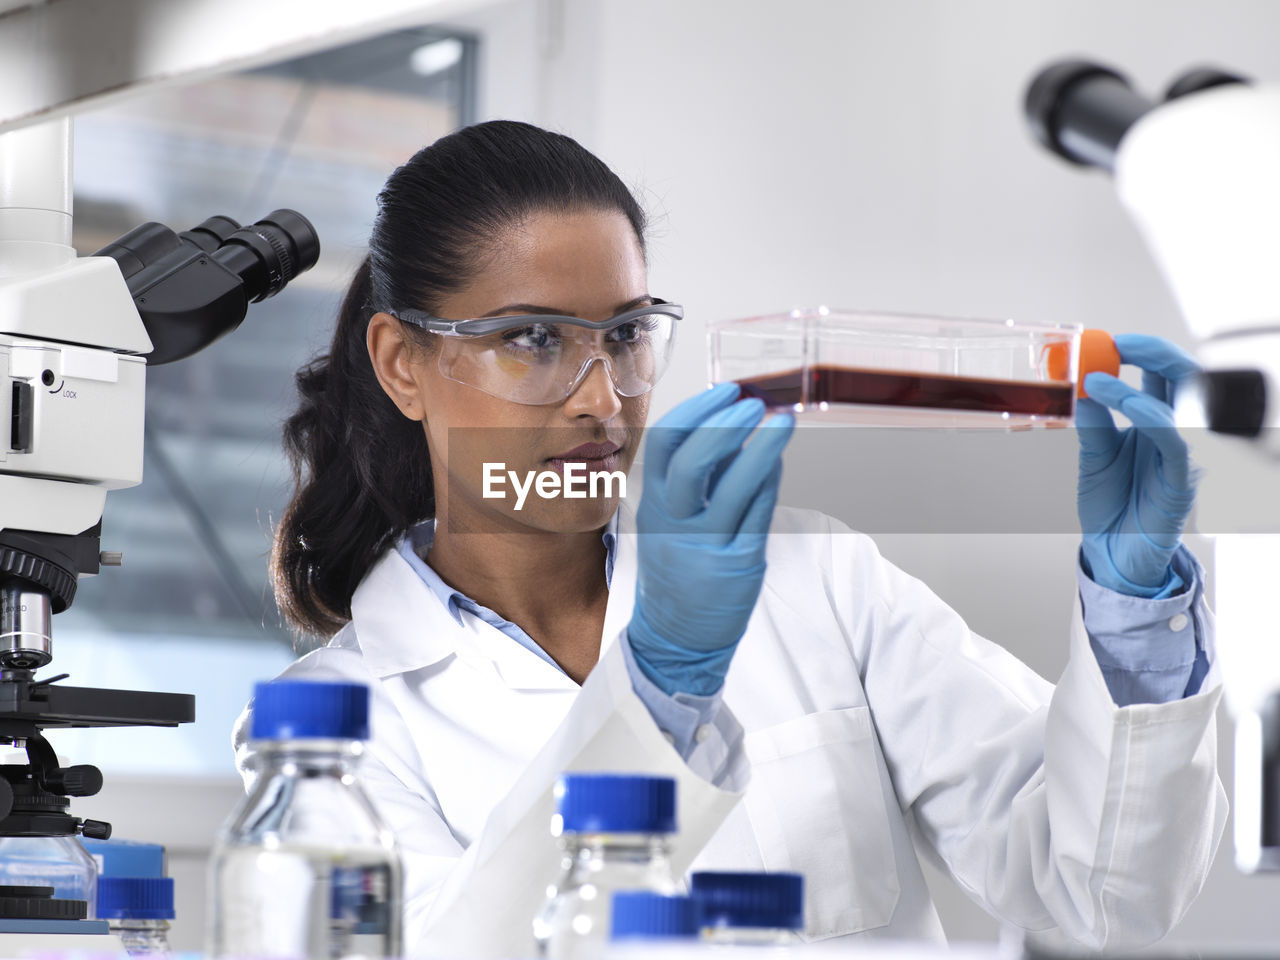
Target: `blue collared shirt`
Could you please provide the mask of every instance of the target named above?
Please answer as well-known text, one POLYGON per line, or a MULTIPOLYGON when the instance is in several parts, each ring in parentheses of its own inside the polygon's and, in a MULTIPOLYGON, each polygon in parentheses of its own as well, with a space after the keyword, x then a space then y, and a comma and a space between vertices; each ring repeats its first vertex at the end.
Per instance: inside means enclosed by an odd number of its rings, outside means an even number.
POLYGON ((1205 634, 1206 626, 1200 614, 1204 585, 1204 569, 1184 544, 1173 556, 1171 580, 1181 581, 1182 589, 1171 597, 1160 594, 1150 599, 1120 594, 1094 582, 1078 561, 1077 574, 1086 632, 1114 702, 1121 707, 1140 703, 1165 703, 1198 693, 1209 668, 1205 634))
MULTIPOLYGON (((1164 703, 1197 693, 1208 670, 1203 624, 1197 614, 1203 589, 1203 569, 1184 545, 1174 556, 1173 568, 1187 588, 1175 596, 1153 599, 1126 596, 1096 584, 1078 563, 1077 572, 1086 631, 1114 701, 1121 707, 1139 703, 1164 703)), ((422 557, 428 552, 434 536, 434 520, 418 523, 397 545, 399 553, 461 626, 464 611, 488 623, 558 670, 562 668, 520 627, 445 583, 422 557)), ((622 649, 634 689, 658 725, 667 734, 681 755, 687 757, 693 748, 698 727, 711 721, 721 696, 696 696, 682 693, 667 695, 642 673, 624 636, 622 649)), ((611 584, 616 549, 618 517, 616 513, 604 531, 606 583, 611 584)))

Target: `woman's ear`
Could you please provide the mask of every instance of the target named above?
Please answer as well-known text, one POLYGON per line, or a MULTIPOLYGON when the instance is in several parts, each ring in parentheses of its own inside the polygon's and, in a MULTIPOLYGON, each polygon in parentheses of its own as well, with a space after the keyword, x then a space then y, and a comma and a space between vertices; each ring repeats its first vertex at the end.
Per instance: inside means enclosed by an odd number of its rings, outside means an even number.
POLYGON ((384 312, 373 314, 367 329, 367 346, 373 369, 381 386, 403 415, 413 421, 422 421, 425 417, 425 399, 422 394, 422 386, 414 376, 412 348, 402 329, 399 320, 384 312))

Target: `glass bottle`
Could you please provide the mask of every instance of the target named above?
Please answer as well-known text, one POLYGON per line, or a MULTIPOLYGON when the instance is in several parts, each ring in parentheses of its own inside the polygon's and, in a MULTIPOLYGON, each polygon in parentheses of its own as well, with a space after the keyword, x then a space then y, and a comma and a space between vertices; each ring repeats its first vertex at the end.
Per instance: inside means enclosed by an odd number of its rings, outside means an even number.
POLYGON ((703 939, 712 943, 730 945, 791 945, 800 943, 804 925, 803 876, 792 873, 733 872, 698 872, 691 875, 691 895, 696 904, 703 939))
POLYGON ((550 960, 581 960, 599 957, 608 941, 613 892, 625 890, 645 890, 666 895, 680 892, 670 864, 671 836, 676 832, 675 782, 672 778, 610 774, 564 774, 556 785, 557 812, 552 823, 552 832, 561 839, 561 871, 532 927, 539 955, 550 960))
POLYGON ((98 885, 98 917, 107 921, 112 932, 119 937, 129 956, 164 956, 170 953, 168 939, 169 921, 174 918, 174 882, 169 877, 135 877, 101 876, 98 885))
POLYGON ((40 836, 36 837, 0 837, 0 887, 51 887, 54 899, 86 902, 86 918, 94 919, 97 894, 98 871, 96 862, 75 836, 40 836))
POLYGON ((299 958, 396 957, 402 955, 402 866, 392 838, 359 783, 356 770, 368 735, 368 688, 360 684, 278 681, 256 686, 251 733, 256 781, 222 830, 210 861, 211 911, 205 952, 211 957, 299 958))

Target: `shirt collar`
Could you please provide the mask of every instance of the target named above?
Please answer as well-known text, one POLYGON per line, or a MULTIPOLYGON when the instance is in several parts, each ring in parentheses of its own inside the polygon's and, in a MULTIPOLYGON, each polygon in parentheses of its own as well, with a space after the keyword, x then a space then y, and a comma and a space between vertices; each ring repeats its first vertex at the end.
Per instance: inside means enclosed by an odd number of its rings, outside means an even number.
MULTIPOLYGON (((431 566, 422 558, 429 550, 434 538, 435 519, 431 518, 414 525, 397 544, 396 549, 399 554, 436 597, 459 625, 463 625, 462 610, 474 613, 481 608, 474 600, 447 584, 431 566)), ((617 546, 619 512, 615 511, 601 536, 606 549, 605 571, 607 584, 611 585, 617 546)))
MULTIPOLYGON (((475 656, 477 649, 471 634, 488 635, 479 616, 463 619, 458 606, 469 598, 447 586, 420 557, 417 564, 398 547, 386 551, 357 588, 352 599, 352 628, 365 665, 375 676, 383 678, 428 667, 452 655, 475 656), (428 577, 421 576, 418 566, 430 572, 428 577), (439 587, 430 586, 432 576, 439 587)), ((605 530, 606 570, 611 579, 603 642, 606 648, 629 619, 635 590, 634 512, 625 500, 605 530)), ((426 531, 417 531, 418 540, 428 545, 435 525, 425 523, 426 531)), ((413 530, 406 540, 413 543, 413 530)))

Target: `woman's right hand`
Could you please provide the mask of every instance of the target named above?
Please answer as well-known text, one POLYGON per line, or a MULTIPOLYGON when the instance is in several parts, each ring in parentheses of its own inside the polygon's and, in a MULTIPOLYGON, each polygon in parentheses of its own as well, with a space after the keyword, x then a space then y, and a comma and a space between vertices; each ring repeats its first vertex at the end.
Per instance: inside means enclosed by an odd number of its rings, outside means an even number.
POLYGON ((737 402, 739 387, 725 382, 678 405, 651 428, 646 443, 643 492, 638 513, 638 576, 635 605, 627 636, 639 668, 664 692, 712 695, 721 687, 736 645, 744 632, 763 581, 767 536, 781 480, 781 455, 794 429, 794 416, 779 413, 766 421, 750 443, 743 445, 765 416, 765 405, 756 398, 737 402))

